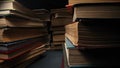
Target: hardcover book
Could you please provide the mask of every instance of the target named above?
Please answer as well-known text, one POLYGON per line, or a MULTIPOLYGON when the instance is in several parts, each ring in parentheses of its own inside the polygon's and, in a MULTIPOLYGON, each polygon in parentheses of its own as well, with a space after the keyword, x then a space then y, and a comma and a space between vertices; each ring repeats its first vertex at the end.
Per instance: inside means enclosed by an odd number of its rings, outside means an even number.
POLYGON ((81 21, 69 24, 70 25, 66 25, 66 34, 65 34, 67 38, 71 41, 74 46, 89 48, 102 48, 106 47, 104 48, 115 47, 119 47, 120 36, 119 33, 120 33, 119 31, 119 27, 120 23, 119 25, 118 21, 119 23, 119 19, 111 20, 113 19, 87 19, 83 20, 83 18, 81 21))
POLYGON ((66 44, 62 47, 64 47, 63 52, 64 50, 64 58, 65 64, 67 68, 79 68, 83 67, 81 68, 86 67, 84 68, 88 67, 86 68, 91 67, 89 68, 94 67, 113 67, 118 66, 119 68, 119 62, 120 64, 119 60, 118 51, 119 53, 119 48, 113 48, 107 49, 109 48, 105 49, 107 48, 103 49, 105 48, 101 49, 95 49, 81 50, 76 48, 70 49, 66 47, 69 46, 69 45, 65 43, 66 44), (113 50, 115 51, 112 51, 113 50))
POLYGON ((68 0, 68 4, 71 5, 79 4, 92 3, 116 3, 120 2, 120 0, 68 0))
POLYGON ((18 27, 14 28, 10 27, 12 28, 8 27, 5 27, 7 28, 0 28, 0 42, 11 42, 25 39, 30 38, 36 37, 43 36, 48 34, 46 29, 36 28, 16 28, 18 27))
POLYGON ((26 47, 19 49, 14 52, 7 54, 0 53, 0 59, 5 60, 11 60, 17 57, 18 57, 23 54, 29 52, 29 51, 38 47, 46 43, 47 42, 44 43, 38 40, 38 41, 30 43, 31 44, 27 44, 25 45, 26 47))
POLYGON ((120 7, 119 3, 103 3, 95 4, 97 3, 93 4, 79 4, 73 7, 73 22, 78 21, 82 19, 119 19, 120 18, 120 14, 119 16, 120 12, 120 8, 118 7, 120 7), (100 9, 97 9, 98 8, 100 9))
POLYGON ((14 1, 6 0, 4 1, 0 1, 0 7, 1 5, 0 10, 3 11, 7 11, 11 10, 9 11, 13 10, 17 11, 28 16, 34 17, 37 16, 33 13, 35 12, 33 12, 29 9, 27 8, 17 1, 14 1))
MULTIPOLYGON (((40 21, 27 19, 23 17, 23 19, 21 16, 21 18, 18 16, 9 16, 11 17, 7 16, 1 16, 0 19, 0 27, 45 27, 44 22, 45 21, 40 21)), ((0 10, 0 12, 1 12, 1 11, 0 10)))
POLYGON ((39 36, 41 37, 30 38, 23 40, 16 41, 14 42, 4 43, 0 43, 0 53, 8 54, 16 51, 17 50, 22 49, 20 48, 28 47, 26 46, 34 42, 39 40, 41 43, 47 42, 46 43, 48 42, 48 37, 46 36, 39 36), (43 41, 44 40, 46 41, 43 41))

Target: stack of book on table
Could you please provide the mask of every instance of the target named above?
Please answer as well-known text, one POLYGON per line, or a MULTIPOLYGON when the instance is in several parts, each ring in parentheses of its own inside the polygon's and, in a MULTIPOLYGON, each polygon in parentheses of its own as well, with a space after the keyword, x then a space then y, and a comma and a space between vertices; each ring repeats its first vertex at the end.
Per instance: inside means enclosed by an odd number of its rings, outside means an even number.
POLYGON ((57 9, 51 9, 51 24, 52 38, 53 38, 52 43, 53 46, 60 46, 60 48, 65 41, 64 38, 65 40, 65 34, 64 36, 65 32, 65 25, 69 23, 70 22, 72 22, 72 14, 68 12, 69 11, 65 8, 61 8, 57 9))
POLYGON ((65 26, 66 31, 65 34, 65 40, 64 51, 65 57, 64 59, 66 68, 72 68, 89 67, 109 67, 120 66, 119 58, 118 53, 120 49, 120 34, 119 29, 120 23, 120 1, 118 0, 69 0, 69 4, 67 6, 69 9, 73 11, 73 22, 72 22, 65 26))
POLYGON ((1 1, 0 2, 0 34, 0 67, 3 68, 25 68, 27 65, 31 63, 46 51, 45 44, 47 44, 49 40, 48 33, 44 20, 40 19, 34 12, 27 8, 23 6, 23 5, 16 1, 8 0, 3 0, 1 1))

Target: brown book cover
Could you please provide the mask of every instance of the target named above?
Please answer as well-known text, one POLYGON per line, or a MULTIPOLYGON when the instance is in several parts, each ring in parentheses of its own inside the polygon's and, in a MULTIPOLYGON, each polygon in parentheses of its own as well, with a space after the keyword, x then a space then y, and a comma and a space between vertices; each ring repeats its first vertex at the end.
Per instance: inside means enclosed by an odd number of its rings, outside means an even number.
POLYGON ((119 68, 120 64, 119 66, 120 61, 119 63, 119 58, 118 51, 119 53, 119 48, 107 48, 99 49, 95 49, 81 50, 77 48, 73 48, 71 49, 66 47, 70 45, 65 43, 63 50, 65 54, 63 55, 66 57, 64 57, 66 61, 66 65, 70 68, 75 68, 86 67, 84 68, 88 67, 86 68, 91 67, 89 68, 94 67, 114 67, 118 66, 119 68))
POLYGON ((100 48, 109 47, 107 48, 112 47, 119 47, 119 43, 120 45, 119 40, 120 38, 119 33, 120 35, 119 28, 119 24, 120 26, 119 22, 118 24, 119 20, 113 20, 107 19, 109 20, 96 19, 98 20, 92 19, 94 20, 88 20, 90 21, 86 20, 82 21, 78 23, 78 22, 73 23, 68 25, 66 25, 66 34, 65 34, 67 38, 71 41, 73 45, 82 47, 91 48, 100 48))
POLYGON ((105 3, 106 4, 102 3, 104 4, 99 3, 101 4, 86 4, 80 5, 80 4, 73 7, 73 22, 77 21, 81 19, 102 19, 100 18, 105 19, 116 19, 120 18, 120 14, 119 16, 120 12, 120 8, 118 7, 120 7, 119 3, 113 3, 109 4, 105 3), (98 8, 100 9, 97 9, 98 8))
POLYGON ((39 41, 33 42, 31 45, 31 43, 26 45, 24 48, 19 49, 14 52, 8 54, 4 54, 0 53, 0 59, 7 60, 11 60, 24 54, 25 53, 29 52, 29 51, 42 45, 46 43, 47 42, 42 42, 38 40, 39 41))
POLYGON ((21 40, 29 38, 37 37, 45 35, 47 35, 47 30, 46 29, 36 28, 19 28, 15 27, 17 28, 1 28, 0 30, 0 34, 1 38, 0 36, 0 42, 11 42, 19 40, 21 40))
POLYGON ((13 67, 17 68, 18 66, 22 67, 20 66, 24 67, 25 65, 25 67, 29 64, 31 63, 36 59, 40 57, 40 55, 44 54, 46 52, 45 45, 42 45, 38 47, 33 49, 26 53, 25 53, 22 55, 18 57, 14 58, 11 60, 4 60, 6 61, 2 64, 4 68, 5 67, 7 67, 5 66, 12 68, 13 67), (16 61, 17 61, 17 62, 16 63, 16 61))
POLYGON ((69 13, 66 8, 61 8, 59 9, 51 9, 51 15, 52 13, 51 18, 52 16, 51 21, 51 26, 54 26, 52 27, 57 26, 64 26, 70 22, 72 22, 72 14, 69 13))
POLYGON ((4 1, 0 1, 0 7, 1 5, 0 10, 7 11, 11 10, 15 10, 28 16, 35 17, 37 15, 29 9, 27 8, 17 1, 14 1, 6 0, 4 1))
POLYGON ((79 4, 92 3, 114 3, 118 2, 119 4, 120 0, 68 0, 68 4, 71 5, 79 4))
POLYGON ((0 20, 0 27, 44 27, 45 28, 44 22, 42 21, 38 21, 27 19, 14 16, 9 17, 5 16, 3 17, 1 17, 0 20))

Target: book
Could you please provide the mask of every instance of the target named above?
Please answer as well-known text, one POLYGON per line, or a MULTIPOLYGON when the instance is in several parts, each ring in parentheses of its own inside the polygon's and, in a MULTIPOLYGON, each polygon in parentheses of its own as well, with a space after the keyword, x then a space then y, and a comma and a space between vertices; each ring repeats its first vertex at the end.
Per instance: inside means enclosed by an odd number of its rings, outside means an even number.
MULTIPOLYGON (((5 61, 2 65, 3 67, 7 67, 6 66, 11 68, 14 67, 21 66, 25 64, 26 67, 26 62, 29 63, 34 62, 34 60, 35 60, 41 56, 44 55, 45 51, 46 53, 45 45, 42 45, 38 47, 29 51, 29 52, 24 53, 24 54, 19 56, 19 57, 14 58, 11 60, 5 60, 5 61), (33 59, 33 60, 32 61, 32 59, 33 59), (16 63, 16 61, 17 61, 17 62, 16 63), (32 62, 29 62, 30 61, 32 62), (24 64, 24 62, 25 62, 25 63, 24 64)), ((28 64, 27 63, 27 65, 28 65, 28 64)))
POLYGON ((90 62, 79 50, 75 49, 68 49, 66 50, 67 52, 66 51, 67 57, 66 57, 68 68, 74 68, 87 67, 97 67, 94 65, 92 66, 92 64, 90 62))
POLYGON ((119 68, 119 59, 118 61, 119 58, 117 52, 118 54, 119 48, 117 48, 113 49, 115 48, 106 49, 102 48, 104 49, 95 49, 85 50, 81 50, 76 48, 72 49, 67 48, 67 46, 70 46, 65 43, 64 48, 63 52, 64 51, 65 52, 64 56, 64 60, 65 60, 67 64, 66 63, 67 67, 68 68, 73 68, 88 67, 111 67, 118 66, 119 68), (110 51, 113 50, 115 51, 110 51))
POLYGON ((120 16, 119 13, 120 15, 119 11, 120 13, 119 7, 120 7, 119 3, 98 3, 100 4, 94 3, 96 4, 79 4, 74 6, 73 9, 73 22, 78 21, 81 19, 119 19, 120 17, 120 16), (98 8, 100 9, 97 9, 98 8))
POLYGON ((59 34, 64 35, 65 31, 63 30, 55 30, 57 31, 53 31, 52 34, 55 35, 61 35, 59 34))
POLYGON ((56 41, 66 41, 64 40, 65 36, 66 35, 54 35, 53 38, 53 42, 56 41))
POLYGON ((28 52, 33 49, 42 45, 46 43, 47 42, 44 43, 38 40, 38 41, 33 42, 29 44, 24 45, 26 46, 26 47, 19 49, 11 53, 7 54, 0 53, 0 59, 7 60, 12 60, 14 58, 18 57, 23 54, 28 52))
POLYGON ((79 4, 90 3, 115 3, 118 2, 116 3, 120 2, 119 0, 68 0, 68 4, 71 5, 79 4))
POLYGON ((3 28, 0 28, 0 34, 1 32, 0 37, 1 35, 0 40, 0 42, 11 42, 25 39, 30 38, 37 37, 45 35, 47 35, 47 30, 46 29, 36 28, 19 28, 15 27, 17 28, 11 28, 13 27, 9 28, 11 27, 7 27, 3 28))
POLYGON ((53 26, 49 29, 52 31, 65 31, 65 27, 63 26, 53 26))
POLYGON ((58 9, 51 9, 51 15, 52 13, 51 17, 52 15, 51 21, 51 25, 52 27, 57 26, 64 26, 70 22, 72 22, 72 14, 69 13, 66 8, 62 8, 58 9), (64 20, 64 21, 63 22, 63 20, 64 20))
POLYGON ((0 44, 0 53, 8 54, 16 51, 17 50, 21 49, 22 48, 27 47, 27 45, 39 40, 40 42, 41 40, 41 43, 47 42, 46 43, 48 42, 48 37, 46 36, 41 36, 39 37, 31 38, 23 40, 15 41, 16 42, 3 43, 0 44), (43 41, 44 40, 46 41, 43 41))
MULTIPOLYGON (((18 18, 22 18, 35 21, 40 21, 41 23, 42 20, 36 17, 29 16, 19 12, 15 10, 1 10, 0 13, 0 17, 13 17, 13 16, 18 18)), ((36 14, 35 16, 37 16, 36 14)))
POLYGON ((12 1, 8 0, 6 1, 0 1, 0 7, 1 5, 0 10, 7 11, 11 10, 9 11, 13 10, 17 11, 28 16, 35 17, 37 16, 34 14, 35 13, 31 11, 31 10, 27 8, 17 1, 12 1))
POLYGON ((81 47, 86 48, 104 48, 119 47, 119 43, 120 45, 119 40, 120 39, 119 32, 119 27, 120 23, 119 25, 118 21, 119 23, 119 19, 114 20, 110 19, 87 19, 83 20, 83 18, 81 21, 72 23, 68 25, 66 25, 66 32, 65 37, 67 37, 75 47, 76 46, 83 48, 81 47))
POLYGON ((45 27, 44 22, 45 21, 38 21, 27 19, 14 16, 8 17, 10 16, 2 16, 4 17, 0 17, 0 27, 43 27, 44 28, 45 27))
POLYGON ((50 21, 50 11, 46 9, 34 9, 32 10, 38 17, 39 18, 44 21, 50 21))

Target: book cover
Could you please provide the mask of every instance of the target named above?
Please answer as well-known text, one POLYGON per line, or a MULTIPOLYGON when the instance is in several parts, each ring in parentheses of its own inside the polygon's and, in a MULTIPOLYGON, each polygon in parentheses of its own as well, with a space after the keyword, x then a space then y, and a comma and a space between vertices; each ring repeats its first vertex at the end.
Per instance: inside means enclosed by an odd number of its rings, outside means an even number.
POLYGON ((19 40, 23 40, 24 39, 36 37, 43 36, 48 34, 47 31, 47 29, 35 28, 16 28, 18 27, 14 28, 10 27, 12 28, 8 27, 5 27, 7 28, 1 28, 0 31, 1 35, 0 42, 11 42, 19 40))
POLYGON ((36 14, 29 9, 27 8, 17 1, 12 1, 9 0, 5 1, 0 1, 0 7, 1 5, 0 10, 6 10, 4 11, 8 10, 7 11, 11 10, 15 10, 28 16, 35 17, 36 17, 36 14))
POLYGON ((109 4, 105 3, 102 3, 98 4, 89 4, 77 5, 73 7, 73 22, 78 21, 81 19, 119 19, 120 17, 120 16, 119 13, 120 15, 119 11, 120 13, 119 7, 120 7, 119 3, 113 3, 109 4), (100 9, 97 9, 98 8, 100 9))
POLYGON ((4 54, 0 53, 0 59, 7 60, 11 60, 17 57, 18 57, 23 54, 28 52, 33 49, 42 45, 46 43, 39 42, 41 41, 37 41, 35 42, 31 43, 33 44, 29 44, 25 45, 28 47, 20 48, 22 49, 16 50, 16 51, 9 54, 4 54), (27 45, 28 45, 29 46, 27 46, 27 45))
POLYGON ((119 63, 119 57, 117 53, 119 52, 119 48, 109 48, 111 49, 106 48, 100 49, 95 49, 81 50, 76 48, 72 49, 67 48, 66 44, 67 45, 69 45, 65 43, 64 47, 65 51, 64 49, 65 55, 65 59, 63 59, 67 61, 67 64, 68 68, 73 68, 88 67, 110 67, 119 66, 120 61, 119 63))
POLYGON ((119 26, 120 24, 118 23, 119 21, 119 19, 82 19, 81 21, 77 22, 67 25, 66 26, 66 34, 65 34, 67 38, 71 41, 73 45, 87 48, 104 48, 119 47, 119 37, 120 39, 119 34, 119 26))
POLYGON ((5 43, 1 43, 0 46, 0 53, 7 54, 14 52, 22 48, 28 47, 26 46, 34 42, 39 41, 42 43, 42 42, 45 43, 46 42, 47 44, 48 40, 48 37, 46 36, 40 36, 42 37, 32 38, 27 39, 23 40, 20 40, 15 42, 5 43), (46 41, 43 41, 44 40, 46 41))
POLYGON ((2 65, 3 65, 3 67, 6 67, 7 66, 7 67, 17 67, 17 66, 19 67, 19 66, 22 66, 22 65, 24 66, 24 63, 26 67, 26 63, 30 63, 32 62, 41 56, 41 55, 44 55, 44 53, 46 52, 45 45, 42 45, 29 51, 29 52, 27 52, 19 56, 20 56, 12 59, 12 60, 5 60, 5 62, 2 65), (28 61, 31 61, 31 62, 28 61), (33 60, 32 59, 33 59, 33 60), (17 62, 16 62, 17 61, 17 62), (25 63, 24 62, 25 62, 25 63))
POLYGON ((68 0, 68 4, 71 5, 79 4, 92 3, 119 3, 120 1, 118 0, 68 0))
MULTIPOLYGON (((22 18, 15 16, 10 16, 12 17, 7 16, 4 16, 0 17, 0 27, 39 27, 43 28, 44 27, 45 29, 45 25, 44 21, 39 21, 33 20, 22 18)), ((1 11, 0 10, 0 12, 1 12, 1 11)))

